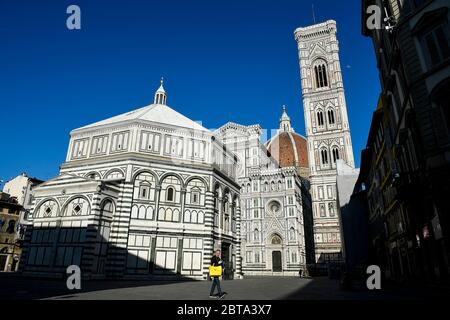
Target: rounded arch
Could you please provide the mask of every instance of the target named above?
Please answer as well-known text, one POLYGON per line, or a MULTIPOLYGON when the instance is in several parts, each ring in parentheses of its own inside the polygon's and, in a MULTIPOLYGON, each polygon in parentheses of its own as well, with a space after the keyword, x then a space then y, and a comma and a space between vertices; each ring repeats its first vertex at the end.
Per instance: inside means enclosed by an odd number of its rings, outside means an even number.
POLYGON ((182 177, 178 174, 174 172, 167 172, 161 176, 159 180, 160 181, 159 185, 160 184, 164 183, 164 180, 170 177, 174 177, 178 179, 181 186, 182 187, 184 188, 184 181, 182 177))
POLYGON ((147 173, 151 175, 152 175, 155 180, 156 185, 160 184, 159 183, 159 180, 157 174, 154 172, 148 169, 140 169, 133 174, 132 179, 133 183, 134 183, 140 174, 147 173))
POLYGON ((189 223, 191 220, 191 211, 188 209, 186 209, 184 213, 184 222, 185 222, 189 223))
POLYGON ((122 178, 125 177, 125 174, 122 169, 118 168, 113 168, 106 172, 104 176, 102 177, 105 179, 107 179, 109 175, 110 175, 117 172, 118 174, 119 172, 122 178))
POLYGON ((108 197, 108 198, 103 199, 100 204, 100 216, 102 217, 106 217, 112 219, 115 212, 116 205, 113 199, 108 197))
POLYGON ((62 207, 60 212, 60 216, 67 216, 67 212, 68 205, 70 205, 74 200, 78 199, 82 199, 86 201, 88 205, 88 212, 90 212, 91 208, 91 203, 88 197, 87 197, 83 195, 75 195, 73 196, 72 196, 65 201, 63 206, 62 207))
POLYGON ((49 212, 46 213, 51 215, 49 216, 60 216, 62 211, 61 210, 61 205, 57 199, 52 197, 50 198, 46 198, 42 200, 37 204, 36 208, 33 213, 33 217, 45 217, 41 214, 40 213, 41 209, 43 209, 43 205, 47 203, 48 202, 54 202, 57 210, 49 212))
POLYGON ((97 177, 99 178, 97 179, 101 179, 101 176, 99 172, 95 171, 90 171, 84 175, 86 176, 84 177, 93 179, 97 180, 96 176, 97 177), (92 178, 92 176, 93 175, 96 177, 92 178))
POLYGON ((168 185, 166 189, 166 198, 163 200, 173 202, 175 199, 176 188, 172 185, 168 185))
POLYGON ((283 238, 279 233, 275 232, 271 234, 269 238, 268 238, 271 245, 282 245, 283 243, 283 238))
POLYGON ((195 180, 199 180, 203 182, 204 186, 206 189, 206 191, 209 191, 209 184, 206 180, 206 179, 200 176, 192 176, 187 179, 186 179, 184 187, 185 189, 188 186, 191 181, 195 180))

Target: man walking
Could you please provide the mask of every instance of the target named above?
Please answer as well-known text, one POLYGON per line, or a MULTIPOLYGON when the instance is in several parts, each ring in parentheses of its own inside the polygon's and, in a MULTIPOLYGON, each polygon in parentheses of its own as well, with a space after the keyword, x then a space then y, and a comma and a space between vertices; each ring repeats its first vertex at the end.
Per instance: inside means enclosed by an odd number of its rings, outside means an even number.
MULTIPOLYGON (((224 297, 226 293, 222 292, 220 285, 220 283, 219 276, 212 276, 213 282, 212 280, 212 285, 209 298, 215 298, 214 292, 217 285, 218 292, 218 296, 220 299, 224 297)), ((222 271, 223 273, 224 265, 223 261, 221 258, 221 252, 220 250, 216 250, 212 258, 211 259, 211 266, 215 266, 216 267, 220 266, 222 267, 222 271)))

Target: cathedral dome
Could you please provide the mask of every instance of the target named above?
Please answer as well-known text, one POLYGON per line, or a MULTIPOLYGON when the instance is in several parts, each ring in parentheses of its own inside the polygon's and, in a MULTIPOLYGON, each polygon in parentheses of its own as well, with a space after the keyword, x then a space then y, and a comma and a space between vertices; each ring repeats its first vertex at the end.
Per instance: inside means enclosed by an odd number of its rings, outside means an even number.
POLYGON ((266 145, 268 150, 271 154, 279 163, 280 167, 287 167, 291 166, 308 168, 308 162, 307 143, 306 138, 300 135, 293 132, 279 132, 276 136, 269 140, 266 145))
POLYGON ((274 159, 276 159, 281 167, 296 167, 300 175, 307 177, 309 165, 308 160, 307 141, 305 137, 294 132, 294 130, 291 126, 290 119, 287 115, 285 106, 283 106, 282 115, 280 119, 280 128, 275 136, 266 142, 266 148, 274 159))

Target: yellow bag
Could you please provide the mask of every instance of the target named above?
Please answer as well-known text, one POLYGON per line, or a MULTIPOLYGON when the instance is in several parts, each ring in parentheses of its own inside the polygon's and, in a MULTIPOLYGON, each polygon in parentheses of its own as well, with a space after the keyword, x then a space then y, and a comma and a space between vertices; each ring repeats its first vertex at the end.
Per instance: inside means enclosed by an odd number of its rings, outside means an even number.
POLYGON ((209 268, 209 272, 211 277, 217 277, 222 275, 222 267, 220 266, 210 266, 209 268))

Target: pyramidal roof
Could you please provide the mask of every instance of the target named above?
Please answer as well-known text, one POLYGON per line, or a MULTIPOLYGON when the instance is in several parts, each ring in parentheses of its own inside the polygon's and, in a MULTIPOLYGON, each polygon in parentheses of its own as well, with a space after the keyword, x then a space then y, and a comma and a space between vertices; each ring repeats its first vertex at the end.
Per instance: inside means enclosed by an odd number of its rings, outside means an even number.
POLYGON ((139 120, 150 121, 150 122, 163 124, 203 131, 210 131, 198 123, 190 119, 171 108, 165 105, 157 104, 151 104, 151 105, 141 108, 116 116, 79 128, 75 130, 82 130, 107 125, 133 120, 139 120))
POLYGON ((73 130, 76 131, 90 129, 101 126, 117 124, 123 122, 137 120, 148 121, 154 123, 179 127, 193 130, 206 131, 210 131, 198 123, 190 119, 166 105, 166 95, 161 81, 161 87, 156 91, 154 103, 150 105, 119 115, 73 130))

